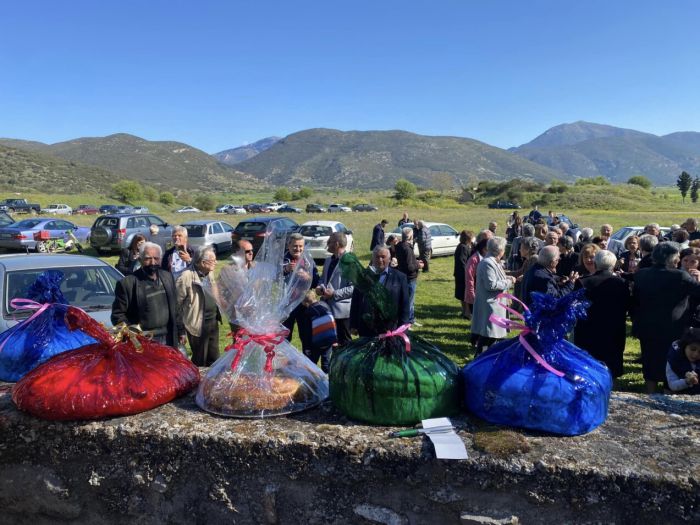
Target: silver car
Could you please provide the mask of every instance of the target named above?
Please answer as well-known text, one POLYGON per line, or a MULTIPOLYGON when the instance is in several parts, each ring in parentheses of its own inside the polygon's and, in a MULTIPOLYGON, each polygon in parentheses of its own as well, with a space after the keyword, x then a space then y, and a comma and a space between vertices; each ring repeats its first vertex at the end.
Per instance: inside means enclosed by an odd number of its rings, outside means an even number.
POLYGON ((188 244, 194 247, 201 248, 207 246, 213 246, 217 254, 226 253, 232 249, 232 233, 234 229, 231 225, 224 221, 212 220, 198 220, 185 222, 181 225, 188 231, 188 244))
POLYGON ((71 231, 81 245, 86 246, 90 238, 90 228, 84 227, 80 227, 71 222, 64 219, 56 218, 38 218, 25 219, 5 227, 0 228, 0 247, 9 249, 29 251, 33 251, 37 249, 37 242, 34 235, 42 231, 48 231, 49 239, 54 239, 65 238, 66 232, 71 231))
POLYGON ((49 270, 59 270, 64 274, 60 287, 68 303, 83 309, 92 317, 107 327, 111 326, 110 318, 116 284, 123 276, 114 268, 102 260, 88 256, 61 254, 9 254, 0 256, 0 295, 2 302, 2 312, 0 316, 0 333, 29 316, 33 312, 25 310, 17 310, 11 307, 10 302, 16 298, 26 298, 28 290, 42 272, 49 270))
POLYGON ((100 253, 104 252, 119 251, 129 246, 135 234, 143 234, 148 241, 158 243, 164 250, 170 247, 172 243, 172 226, 153 214, 131 214, 108 214, 97 218, 90 231, 90 244, 100 253))

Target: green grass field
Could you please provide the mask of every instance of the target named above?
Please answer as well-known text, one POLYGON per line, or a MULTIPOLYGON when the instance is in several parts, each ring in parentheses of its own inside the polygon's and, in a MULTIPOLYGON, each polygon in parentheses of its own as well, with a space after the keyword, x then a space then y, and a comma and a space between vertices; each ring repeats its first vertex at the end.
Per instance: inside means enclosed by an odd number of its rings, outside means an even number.
MULTIPOLYGON (((363 195, 342 193, 314 196, 309 202, 370 202, 383 206, 379 212, 335 214, 299 214, 291 217, 300 223, 310 220, 339 220, 353 231, 354 249, 362 261, 369 262, 369 245, 373 226, 385 217, 389 222, 388 231, 394 228, 403 211, 407 211, 412 219, 423 219, 427 221, 448 223, 458 230, 465 228, 476 232, 486 227, 492 219, 499 223, 499 233, 503 233, 510 210, 491 210, 482 205, 468 204, 464 206, 448 200, 444 206, 427 207, 422 205, 384 207, 392 202, 386 193, 363 195)), ((416 315, 423 327, 414 327, 415 331, 436 344, 459 365, 463 365, 474 356, 469 343, 469 322, 459 317, 460 305, 454 297, 453 257, 441 257, 431 261, 431 272, 419 276, 416 300, 416 315)), ((615 229, 625 225, 643 225, 649 222, 658 222, 664 226, 682 222, 688 217, 696 215, 695 204, 681 204, 679 196, 669 193, 662 211, 652 209, 647 205, 641 210, 554 209, 568 215, 582 227, 588 226, 597 231, 602 223, 611 223, 615 229)), ((638 340, 628 337, 625 355, 625 374, 618 382, 617 388, 628 391, 642 391, 641 365, 636 362, 640 354, 638 340)), ((235 226, 242 217, 216 214, 211 212, 194 215, 183 215, 172 213, 172 208, 156 203, 144 203, 155 213, 172 224, 178 224, 192 219, 213 218, 224 220, 235 226)), ((27 195, 32 202, 60 202, 75 206, 81 203, 91 203, 99 205, 109 201, 94 195, 50 196, 41 195, 27 195)), ((90 226, 95 217, 75 216, 70 218, 79 225, 90 226)), ((255 201, 270 201, 272 196, 257 195, 255 201)), ((237 196, 236 202, 245 203, 254 199, 237 196)), ((116 263, 117 256, 105 257, 111 264, 116 263)), ((229 342, 222 331, 222 348, 229 342)), ((298 348, 299 343, 296 333, 293 340, 298 348)), ((219 266, 223 265, 227 256, 222 256, 219 266)), ((221 202, 232 201, 221 196, 221 202)), ((90 248, 89 254, 96 255, 90 248)))

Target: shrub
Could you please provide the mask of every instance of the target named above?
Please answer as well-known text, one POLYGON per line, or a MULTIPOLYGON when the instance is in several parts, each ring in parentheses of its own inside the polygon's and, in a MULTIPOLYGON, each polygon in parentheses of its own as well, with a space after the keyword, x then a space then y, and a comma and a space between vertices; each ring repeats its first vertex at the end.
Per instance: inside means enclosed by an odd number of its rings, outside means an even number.
POLYGON ((301 187, 298 192, 297 194, 299 199, 305 199, 311 197, 313 194, 313 189, 312 189, 308 187, 301 187))
POLYGON ((398 179, 395 185, 395 198, 398 200, 404 200, 412 198, 416 194, 417 190, 416 185, 405 179, 398 179))
POLYGON ((200 210, 209 211, 213 209, 215 205, 214 199, 209 195, 201 194, 196 197, 194 201, 194 206, 200 210))
POLYGON ((281 201, 287 201, 292 199, 292 192, 288 189, 283 187, 277 189, 274 194, 273 200, 278 202, 281 201))
POLYGON ((636 185, 641 187, 645 189, 649 189, 652 187, 652 183, 646 176, 636 175, 638 176, 633 176, 628 179, 627 184, 636 185))
POLYGON ((116 198, 121 201, 126 203, 135 201, 143 198, 143 188, 139 182, 128 180, 122 180, 112 185, 112 190, 116 198))
POLYGON ((162 192, 159 197, 159 202, 165 205, 173 205, 175 201, 174 195, 172 193, 168 192, 162 192))
POLYGON ((575 184, 579 186, 586 185, 611 185, 611 182, 606 178, 602 176, 597 176, 595 177, 585 178, 581 178, 576 180, 575 184))

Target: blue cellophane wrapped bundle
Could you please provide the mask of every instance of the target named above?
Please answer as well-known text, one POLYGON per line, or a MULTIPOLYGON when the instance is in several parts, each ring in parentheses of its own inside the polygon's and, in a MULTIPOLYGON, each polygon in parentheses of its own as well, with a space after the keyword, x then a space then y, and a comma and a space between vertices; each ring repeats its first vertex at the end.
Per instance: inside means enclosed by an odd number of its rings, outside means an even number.
POLYGON ((71 331, 66 324, 65 315, 69 308, 75 308, 68 305, 60 289, 60 284, 64 276, 62 272, 57 270, 49 270, 39 275, 34 283, 25 291, 24 298, 12 300, 10 305, 18 312, 27 311, 31 314, 25 319, 0 335, 0 381, 16 382, 34 368, 57 354, 96 342, 94 338, 79 330, 71 331))
POLYGON ((286 248, 286 235, 273 223, 251 269, 246 270, 241 261, 234 258, 215 281, 203 280, 203 285, 214 298, 233 324, 239 327, 233 335, 235 341, 226 347, 227 352, 214 363, 201 381, 195 400, 198 406, 206 411, 225 416, 251 418, 267 417, 293 413, 313 407, 328 397, 328 376, 286 340, 287 330, 282 323, 302 300, 311 283, 312 260, 306 252, 292 272, 284 275, 283 260, 286 248))
POLYGON ((533 306, 521 316, 525 324, 491 317, 492 322, 501 322, 504 326, 523 330, 519 336, 495 344, 462 370, 465 387, 465 402, 468 409, 477 416, 492 423, 549 432, 562 435, 579 435, 593 430, 606 420, 612 383, 612 377, 606 366, 565 339, 578 318, 584 318, 587 305, 583 289, 559 299, 538 292, 533 293, 533 306))

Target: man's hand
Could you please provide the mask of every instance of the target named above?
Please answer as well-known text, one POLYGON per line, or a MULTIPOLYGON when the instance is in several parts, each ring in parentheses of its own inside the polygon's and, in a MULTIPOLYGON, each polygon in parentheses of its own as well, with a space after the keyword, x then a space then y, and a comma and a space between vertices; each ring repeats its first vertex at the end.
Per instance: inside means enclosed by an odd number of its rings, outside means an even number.
POLYGON ((186 335, 180 335, 179 338, 179 342, 181 345, 185 345, 186 341, 187 343, 187 339, 186 335))
POLYGON ((190 263, 192 259, 188 252, 187 253, 186 249, 181 249, 183 250, 178 250, 178 254, 181 260, 186 263, 188 264, 190 263))

